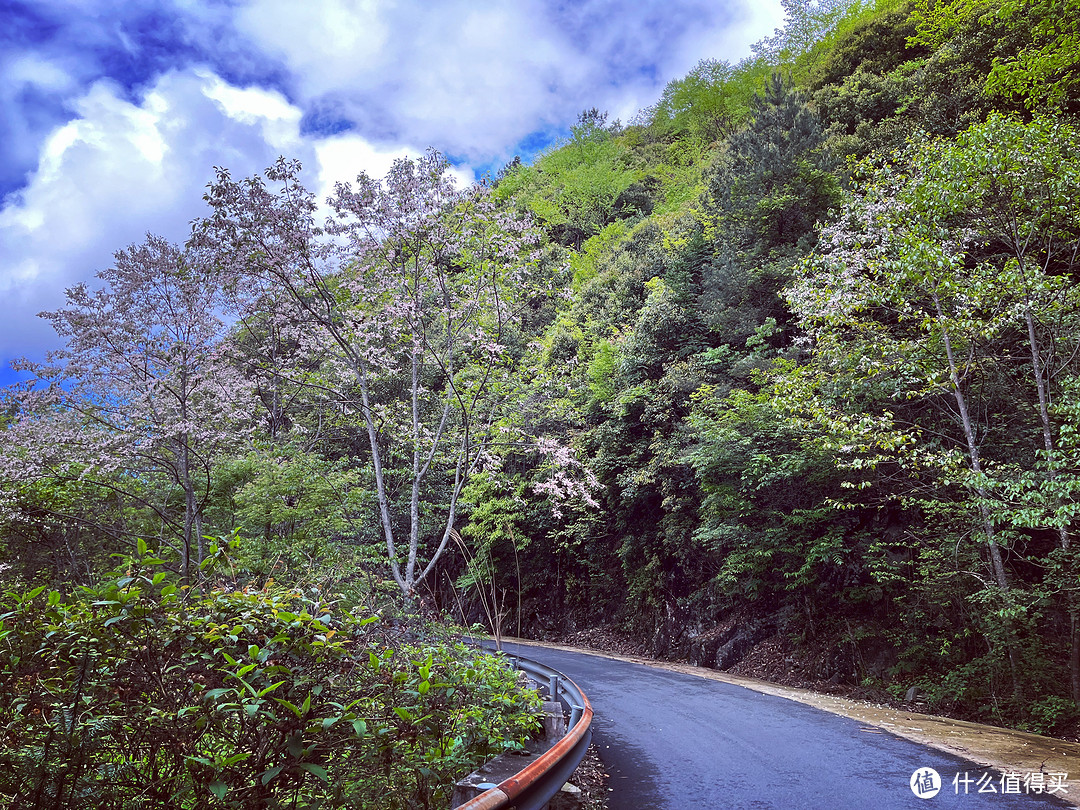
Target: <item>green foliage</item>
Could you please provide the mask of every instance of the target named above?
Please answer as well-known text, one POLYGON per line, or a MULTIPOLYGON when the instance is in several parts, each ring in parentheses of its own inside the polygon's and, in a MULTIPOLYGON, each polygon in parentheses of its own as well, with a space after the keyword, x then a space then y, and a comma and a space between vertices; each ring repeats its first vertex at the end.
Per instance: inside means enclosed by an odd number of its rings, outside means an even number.
POLYGON ((912 44, 921 45, 936 50, 962 34, 973 19, 977 20, 992 10, 996 4, 991 0, 914 0, 910 19, 916 31, 909 37, 912 44))
POLYGON ((1018 30, 1023 38, 1017 52, 997 57, 987 83, 987 89, 992 93, 1019 97, 1028 108, 1034 110, 1077 109, 1077 92, 1080 88, 1080 3, 1075 0, 1040 0, 1036 2, 1020 2, 1009 0, 997 8, 997 18, 1011 28, 1018 30))
POLYGON ((541 156, 533 166, 522 166, 505 177, 496 189, 496 194, 503 199, 513 197, 518 205, 526 207, 546 226, 554 241, 577 248, 618 218, 638 214, 643 206, 621 197, 642 176, 628 163, 626 146, 607 128, 591 119, 575 128, 573 137, 565 144, 541 156))
POLYGON ((371 525, 370 516, 374 513, 375 495, 370 473, 362 465, 347 457, 331 460, 297 447, 285 446, 250 455, 233 463, 242 469, 244 481, 232 496, 235 508, 231 518, 253 542, 248 545, 258 546, 256 553, 266 560, 279 559, 286 565, 310 564, 325 555, 334 543, 376 545, 380 538, 371 525))
POLYGON ((860 545, 868 539, 857 530, 862 514, 836 504, 848 476, 837 470, 830 453, 817 442, 815 434, 784 416, 771 402, 771 391, 754 394, 738 390, 721 399, 707 386, 694 394, 695 407, 688 419, 697 441, 685 454, 699 481, 704 495, 701 525, 695 536, 718 558, 717 585, 727 594, 755 600, 776 596, 776 592, 828 588, 829 596, 818 596, 818 603, 842 604, 860 601, 870 579, 865 561, 859 559, 860 545))
POLYGON ((1074 702, 1058 696, 1049 696, 1038 701, 1030 707, 1030 719, 1021 725, 1028 730, 1040 734, 1067 734, 1069 729, 1074 727, 1080 719, 1080 712, 1074 702))
MULTIPOLYGON (((67 596, 40 587, 26 593, 6 592, 0 610, 0 722, 7 740, 0 756, 0 794, 10 808, 261 807, 428 807, 447 798, 452 779, 497 752, 516 748, 536 726, 533 710, 539 698, 518 688, 515 674, 496 659, 443 639, 418 636, 383 626, 376 615, 338 610, 331 595, 316 589, 304 593, 275 585, 237 590, 207 586, 198 592, 178 584, 141 540, 138 553, 102 584, 67 596)), ((215 546, 207 563, 224 560, 227 548, 215 546)))
POLYGON ((685 77, 668 82, 658 103, 647 112, 650 116, 649 126, 662 131, 665 138, 689 138, 709 144, 726 136, 748 116, 753 86, 758 76, 746 66, 736 68, 715 59, 702 59, 685 77))

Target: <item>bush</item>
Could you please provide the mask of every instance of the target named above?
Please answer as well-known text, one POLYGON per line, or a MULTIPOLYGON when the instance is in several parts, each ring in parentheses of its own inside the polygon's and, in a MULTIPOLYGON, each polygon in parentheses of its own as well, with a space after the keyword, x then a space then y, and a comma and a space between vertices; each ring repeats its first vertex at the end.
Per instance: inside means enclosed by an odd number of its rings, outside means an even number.
POLYGON ((447 801, 454 780, 497 752, 520 747, 536 726, 537 694, 520 688, 515 674, 497 659, 446 639, 427 639, 382 624, 375 616, 335 611, 333 603, 270 583, 260 589, 189 588, 178 584, 140 540, 138 559, 129 559, 101 585, 67 597, 42 589, 4 595, 0 608, 0 804, 13 808, 124 808, 431 807, 447 801))

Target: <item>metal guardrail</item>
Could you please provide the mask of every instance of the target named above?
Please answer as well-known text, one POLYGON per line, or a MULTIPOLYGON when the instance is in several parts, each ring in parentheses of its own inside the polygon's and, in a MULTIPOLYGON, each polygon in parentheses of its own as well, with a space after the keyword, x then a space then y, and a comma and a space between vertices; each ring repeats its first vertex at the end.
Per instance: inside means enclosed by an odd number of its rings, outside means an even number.
POLYGON ((476 797, 458 806, 457 810, 542 810, 560 789, 583 759, 591 739, 592 708, 586 696, 576 684, 562 673, 543 664, 521 656, 508 656, 513 664, 534 680, 548 687, 552 700, 558 700, 569 712, 567 734, 527 767, 476 797))

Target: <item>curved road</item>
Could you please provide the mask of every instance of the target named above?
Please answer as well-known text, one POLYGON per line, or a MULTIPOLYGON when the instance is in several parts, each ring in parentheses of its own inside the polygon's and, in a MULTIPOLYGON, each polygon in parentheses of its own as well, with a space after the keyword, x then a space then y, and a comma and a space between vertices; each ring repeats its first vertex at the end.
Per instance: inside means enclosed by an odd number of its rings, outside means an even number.
MULTIPOLYGON (((888 808, 1047 808, 1072 806, 1051 795, 1025 794, 1022 783, 1003 786, 1020 793, 1004 793, 1000 773, 887 733, 873 734, 860 731, 862 724, 803 704, 725 683, 586 654, 506 643, 505 652, 535 659, 564 672, 585 691, 594 708, 593 740, 610 776, 611 810, 721 810, 725 808, 761 808, 831 810, 884 810, 888 808), (940 774, 941 791, 931 798, 918 798, 909 785, 913 772, 933 768, 940 774), (998 793, 978 792, 983 789, 994 786, 998 793)), ((1080 762, 1066 783, 1070 800, 1080 796, 1080 762)))

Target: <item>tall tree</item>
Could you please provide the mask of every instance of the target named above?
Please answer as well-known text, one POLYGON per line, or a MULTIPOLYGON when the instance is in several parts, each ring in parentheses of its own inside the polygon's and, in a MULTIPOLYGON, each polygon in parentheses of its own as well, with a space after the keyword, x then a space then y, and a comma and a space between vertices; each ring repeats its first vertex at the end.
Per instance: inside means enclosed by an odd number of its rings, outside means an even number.
POLYGON ((116 253, 113 266, 96 274, 105 286, 94 291, 82 283, 67 290, 68 307, 41 314, 67 343, 41 363, 22 361, 19 366, 35 375, 37 382, 19 393, 19 416, 4 436, 4 470, 14 479, 77 479, 127 494, 153 509, 164 524, 163 542, 176 548, 185 578, 202 559, 202 518, 210 488, 211 470, 220 451, 238 439, 246 406, 246 384, 231 372, 219 349, 226 327, 219 314, 223 303, 217 277, 198 251, 187 250, 150 235, 144 243, 116 253), (177 509, 168 489, 154 499, 146 494, 157 479, 176 489, 182 505, 177 509))
POLYGON ((776 73, 753 100, 752 121, 728 140, 726 150, 713 168, 704 202, 706 236, 714 248, 714 257, 702 267, 701 308, 706 321, 722 341, 740 347, 769 318, 783 325, 789 316, 777 293, 789 279, 793 262, 811 246, 815 237, 814 226, 839 201, 839 183, 831 172, 833 161, 825 147, 819 119, 802 94, 776 73))
MULTIPOLYGON (((1080 304, 1071 283, 1080 247, 1080 167, 1076 162, 1077 136, 1070 126, 1042 119, 1025 125, 995 115, 952 141, 913 142, 903 167, 880 166, 869 184, 847 204, 840 222, 824 231, 821 249, 788 292, 789 300, 815 339, 818 361, 849 369, 855 380, 892 379, 896 398, 936 403, 955 424, 968 471, 962 477, 971 493, 994 582, 1006 605, 1001 614, 1007 626, 1016 609, 1000 541, 1007 532, 1018 528, 1055 530, 1065 559, 1071 559, 1072 479, 1057 447, 1062 426, 1055 421, 1052 402, 1074 376, 1080 304), (1033 472, 1040 482, 1027 490, 1045 503, 1045 509, 1011 506, 1002 498, 1003 478, 1025 478, 1025 471, 1033 472), (1012 406, 986 396, 1011 384, 1027 390, 1012 406), (1014 447, 1030 442, 1030 457, 1017 462, 1014 447)), ((1073 640, 1070 658, 1074 699, 1080 698, 1075 601, 1069 595, 1076 572, 1067 564, 1061 583, 1050 583, 1069 603, 1073 640)), ((945 471, 956 462, 948 453, 923 452, 918 463, 945 471)), ((1015 641, 1008 646, 1018 691, 1015 641)))
POLYGON ((237 181, 222 170, 205 197, 214 212, 196 227, 195 243, 212 250, 246 295, 240 307, 258 311, 264 298, 285 291, 293 318, 302 323, 306 346, 326 357, 342 409, 358 417, 367 436, 379 520, 392 576, 408 600, 431 573, 453 534, 462 488, 486 458, 504 408, 519 335, 515 328, 524 308, 545 294, 538 234, 527 221, 497 210, 483 185, 458 191, 443 157, 432 151, 421 159, 397 161, 383 182, 361 173, 354 184, 337 184, 325 230, 315 226, 316 200, 300 182, 300 164, 280 160, 265 173, 269 185, 258 177, 237 181))

